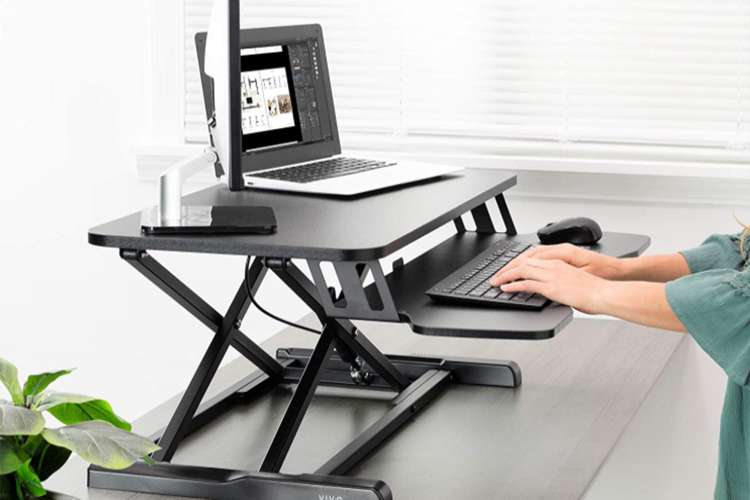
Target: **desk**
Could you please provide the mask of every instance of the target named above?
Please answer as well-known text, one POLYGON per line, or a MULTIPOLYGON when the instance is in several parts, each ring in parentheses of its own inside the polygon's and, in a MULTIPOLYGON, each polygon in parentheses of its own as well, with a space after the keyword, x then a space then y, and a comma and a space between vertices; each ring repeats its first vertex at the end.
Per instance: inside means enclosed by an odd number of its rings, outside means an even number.
MULTIPOLYGON (((150 467, 139 464, 122 473, 90 468, 89 484, 94 487, 219 498, 245 498, 260 497, 309 498, 313 494, 350 500, 387 500, 393 496, 385 482, 343 478, 407 422, 453 384, 514 388, 521 386, 521 370, 514 361, 393 355, 384 355, 351 320, 356 319, 409 324, 412 330, 423 335, 523 340, 551 339, 573 318, 571 309, 556 304, 537 312, 432 304, 422 292, 498 239, 533 239, 518 235, 503 193, 517 182, 514 175, 496 170, 466 170, 458 175, 351 200, 261 192, 234 193, 217 186, 189 196, 190 204, 271 205, 276 212, 280 231, 270 236, 173 237, 165 236, 141 236, 138 213, 90 230, 91 244, 121 249, 119 255, 212 330, 215 335, 167 426, 153 435, 162 448, 153 458, 163 463, 150 467), (244 278, 226 314, 221 315, 149 255, 148 250, 234 254, 256 256, 248 274, 250 290, 258 290, 266 271, 272 271, 311 308, 324 328, 312 349, 281 348, 273 358, 240 331, 241 323, 249 304, 244 278), (237 403, 255 400, 289 383, 296 387, 260 465, 261 473, 169 464, 183 440, 226 413, 237 403), (387 411, 310 474, 280 474, 319 385, 344 388, 370 397, 374 391, 387 394, 387 411), (208 387, 230 345, 260 369, 214 397, 203 400, 208 387), (398 263, 388 274, 378 261, 453 220, 457 233, 409 264, 398 263), (329 279, 322 271, 324 262, 333 265, 342 293, 329 294, 329 279), (495 202, 506 231, 499 234, 487 203, 495 202), (311 279, 290 259, 304 259, 311 270, 311 279), (477 231, 466 231, 463 215, 471 214, 477 231)), ((614 256, 638 255, 650 244, 646 236, 607 233, 595 249, 614 256)))
MULTIPOLYGON (((404 355, 417 353, 498 359, 512 356, 524 369, 524 384, 515 390, 462 385, 451 386, 444 396, 352 472, 356 477, 385 477, 399 500, 440 500, 463 498, 494 500, 577 499, 582 495, 627 426, 685 336, 615 321, 576 319, 559 337, 543 342, 448 339, 411 335, 407 326, 382 323, 360 323, 379 349, 404 355)), ((212 465, 236 469, 256 470, 291 392, 287 386, 263 400, 238 406, 185 441, 174 457, 175 463, 212 465)), ((351 438, 388 409, 381 398, 359 399, 332 397, 327 388, 313 404, 284 470, 297 473, 317 466, 330 450, 351 438), (332 443, 323 437, 337 435, 332 443)), ((48 486, 86 500, 167 500, 167 498, 84 488, 85 466, 75 456, 48 486)), ((135 431, 148 435, 165 426, 180 400, 176 396, 134 422, 135 431)), ((220 369, 208 395, 216 395, 254 370, 241 358, 220 369)), ((268 352, 289 345, 312 346, 314 337, 288 328, 263 344, 268 352)), ((311 326, 318 321, 312 316, 302 322, 311 326)))

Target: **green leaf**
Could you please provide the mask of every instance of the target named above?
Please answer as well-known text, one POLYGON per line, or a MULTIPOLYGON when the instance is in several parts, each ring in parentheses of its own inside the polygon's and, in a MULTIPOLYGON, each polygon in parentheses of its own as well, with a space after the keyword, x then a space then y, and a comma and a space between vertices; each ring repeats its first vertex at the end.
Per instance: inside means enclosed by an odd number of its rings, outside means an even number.
POLYGON ((71 451, 65 448, 55 446, 45 442, 40 448, 38 452, 32 460, 31 465, 38 475, 41 480, 45 481, 63 466, 67 461, 71 455, 71 451))
POLYGON ((24 491, 22 487, 22 482, 20 478, 15 474, 13 476, 17 500, 27 500, 27 496, 24 491))
POLYGON ((24 405, 24 400, 23 395, 18 378, 17 368, 11 363, 1 358, 0 359, 0 380, 8 391, 14 404, 19 405, 24 405))
POLYGON ((4 404, 0 404, 0 436, 36 435, 40 433, 44 430, 45 422, 43 417, 40 412, 21 407, 4 404))
POLYGON ((46 443, 40 433, 39 435, 30 436, 25 438, 25 443, 21 443, 21 453, 25 462, 30 457, 32 457, 37 454, 41 445, 46 443))
POLYGON ((55 372, 44 373, 32 375, 29 376, 26 381, 23 388, 23 394, 25 397, 34 396, 41 393, 43 391, 51 384, 59 378, 65 375, 72 373, 72 370, 62 370, 55 372))
POLYGON ((68 449, 77 454, 85 460, 93 464, 110 469, 125 469, 140 459, 156 451, 160 448, 150 440, 117 428, 106 422, 94 421, 69 426, 58 429, 45 429, 43 433, 44 438, 51 444, 68 449))
POLYGON ((23 464, 16 472, 16 476, 21 482, 25 490, 35 497, 40 497, 46 495, 46 491, 37 475, 28 464, 23 464))
POLYGON ((116 415, 109 403, 103 400, 81 395, 49 392, 43 395, 36 404, 39 411, 48 411, 62 423, 68 425, 97 420, 108 422, 123 430, 130 431, 132 427, 127 421, 116 415))
POLYGON ((18 453, 18 450, 14 439, 7 437, 0 437, 0 475, 4 475, 14 473, 24 462, 18 453))
POLYGON ((79 404, 95 400, 96 398, 89 396, 77 394, 58 392, 50 391, 37 395, 32 402, 32 408, 33 408, 39 411, 46 411, 59 405, 72 403, 75 404, 79 404))

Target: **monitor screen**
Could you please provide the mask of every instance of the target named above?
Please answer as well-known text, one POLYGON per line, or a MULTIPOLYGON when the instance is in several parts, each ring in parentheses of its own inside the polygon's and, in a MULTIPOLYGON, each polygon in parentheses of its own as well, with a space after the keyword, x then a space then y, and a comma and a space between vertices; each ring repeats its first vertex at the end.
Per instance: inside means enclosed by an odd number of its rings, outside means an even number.
POLYGON ((318 60, 314 50, 314 40, 278 45, 241 49, 241 65, 242 146, 244 152, 319 141, 329 138, 322 127, 318 107, 319 100, 315 83, 319 75, 318 60))

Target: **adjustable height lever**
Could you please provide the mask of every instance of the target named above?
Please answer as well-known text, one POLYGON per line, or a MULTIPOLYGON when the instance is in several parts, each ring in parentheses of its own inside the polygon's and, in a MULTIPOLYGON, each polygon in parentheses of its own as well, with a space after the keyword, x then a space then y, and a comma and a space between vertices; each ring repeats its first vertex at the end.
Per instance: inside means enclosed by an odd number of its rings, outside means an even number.
MULTIPOLYGON (((334 340, 334 349, 342 360, 350 365, 350 375, 354 383, 358 385, 369 385, 374 377, 372 373, 367 367, 364 361, 360 356, 356 355, 348 346, 338 339, 334 340)), ((336 297, 336 291, 334 287, 329 287, 328 292, 331 298, 334 303, 344 298, 342 293, 336 297)), ((357 332, 351 332, 353 335, 357 332)))
POLYGON ((369 385, 372 381, 374 376, 360 356, 357 355, 347 346, 342 342, 337 339, 334 343, 334 349, 342 360, 350 365, 350 375, 353 382, 358 385, 369 385))

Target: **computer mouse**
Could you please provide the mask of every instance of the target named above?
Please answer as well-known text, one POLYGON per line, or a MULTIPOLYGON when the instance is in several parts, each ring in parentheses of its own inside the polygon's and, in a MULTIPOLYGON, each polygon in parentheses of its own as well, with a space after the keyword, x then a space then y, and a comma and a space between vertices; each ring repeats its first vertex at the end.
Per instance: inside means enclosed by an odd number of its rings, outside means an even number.
POLYGON ((570 243, 576 245, 590 245, 599 241, 602 236, 602 231, 598 223, 589 218, 581 217, 577 217, 550 223, 540 229, 537 233, 539 239, 542 244, 551 244, 570 243))

